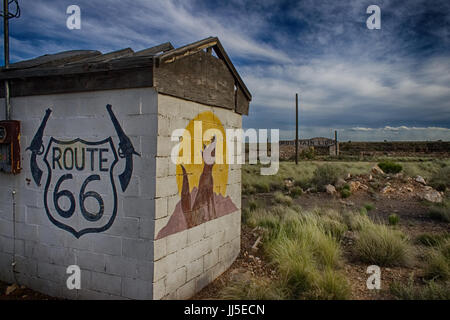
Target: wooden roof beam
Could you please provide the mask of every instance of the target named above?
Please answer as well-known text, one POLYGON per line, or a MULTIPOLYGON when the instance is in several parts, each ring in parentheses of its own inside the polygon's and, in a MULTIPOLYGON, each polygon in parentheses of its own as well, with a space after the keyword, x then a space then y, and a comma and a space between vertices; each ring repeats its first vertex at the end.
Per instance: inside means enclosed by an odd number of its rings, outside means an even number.
POLYGON ((163 53, 174 49, 173 45, 169 42, 167 42, 153 47, 136 52, 134 55, 135 56, 155 55, 159 53, 163 52, 163 53))

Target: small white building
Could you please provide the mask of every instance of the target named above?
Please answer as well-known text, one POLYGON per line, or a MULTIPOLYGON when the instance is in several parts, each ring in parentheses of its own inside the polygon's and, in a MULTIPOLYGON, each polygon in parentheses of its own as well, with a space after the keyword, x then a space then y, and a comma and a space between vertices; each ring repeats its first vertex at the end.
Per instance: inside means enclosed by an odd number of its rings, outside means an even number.
MULTIPOLYGON (((105 54, 95 51, 72 51, 43 56, 11 65, 10 69, 1 71, 0 80, 10 82, 12 119, 20 121, 20 174, 0 172, 0 280, 20 284, 52 296, 74 299, 188 299, 225 271, 238 255, 240 247, 241 183, 240 165, 193 163, 177 164, 170 160, 172 151, 181 142, 170 139, 174 130, 181 128, 184 140, 191 135, 192 145, 200 145, 200 160, 205 150, 226 153, 226 145, 220 150, 215 136, 192 136, 199 123, 202 131, 223 132, 229 128, 242 128, 242 115, 247 115, 251 96, 249 92, 217 38, 208 38, 176 49, 168 43, 137 52, 127 49, 105 54), (72 265, 79 266, 81 273, 81 288, 69 289, 67 268, 72 265)), ((192 159, 198 150, 192 148, 192 159)))

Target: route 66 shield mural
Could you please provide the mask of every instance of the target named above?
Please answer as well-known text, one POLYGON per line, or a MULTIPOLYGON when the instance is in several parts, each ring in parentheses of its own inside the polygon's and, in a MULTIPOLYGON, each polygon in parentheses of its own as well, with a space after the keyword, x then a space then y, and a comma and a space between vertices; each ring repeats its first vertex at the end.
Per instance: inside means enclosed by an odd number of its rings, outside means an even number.
POLYGON ((100 232, 108 229, 114 221, 117 211, 117 193, 113 175, 114 168, 118 160, 117 154, 111 137, 102 141, 96 142, 90 142, 79 139, 68 141, 62 141, 51 138, 44 156, 44 160, 48 171, 47 180, 45 185, 44 204, 46 212, 51 222, 62 229, 69 231, 77 237, 90 232, 100 232), (97 191, 102 189, 103 195, 97 191))
POLYGON ((44 147, 43 138, 44 131, 51 113, 51 109, 48 109, 30 145, 27 149, 31 151, 30 164, 31 173, 36 184, 40 187, 43 174, 47 176, 44 188, 44 207, 49 220, 56 226, 71 233, 77 238, 89 233, 97 233, 105 231, 113 224, 117 214, 117 189, 115 181, 115 166, 121 159, 125 159, 125 167, 122 173, 118 174, 118 178, 122 192, 126 190, 131 180, 133 168, 133 155, 139 155, 135 150, 129 138, 122 129, 113 112, 111 105, 106 106, 119 140, 119 148, 115 147, 112 136, 99 141, 88 141, 78 138, 71 140, 61 140, 51 136, 46 147, 44 147), (38 164, 37 157, 41 157, 46 166, 42 170, 38 164))

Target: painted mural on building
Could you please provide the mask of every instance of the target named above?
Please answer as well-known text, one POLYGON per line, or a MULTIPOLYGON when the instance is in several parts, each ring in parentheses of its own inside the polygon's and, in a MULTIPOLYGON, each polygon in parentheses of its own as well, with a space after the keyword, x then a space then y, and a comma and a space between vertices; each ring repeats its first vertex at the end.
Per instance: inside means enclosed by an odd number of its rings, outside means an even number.
POLYGON ((68 140, 62 140, 51 136, 45 148, 43 140, 44 132, 51 114, 51 109, 47 109, 44 117, 30 145, 26 150, 31 151, 30 164, 31 174, 36 185, 40 187, 45 180, 43 201, 46 213, 50 221, 56 226, 71 233, 77 238, 89 233, 98 233, 108 230, 114 222, 117 214, 117 195, 115 167, 121 160, 125 158, 124 169, 117 176, 122 191, 125 192, 131 180, 133 169, 133 155, 140 155, 135 151, 130 139, 123 130, 113 112, 111 104, 106 107, 119 140, 119 147, 116 149, 112 136, 96 141, 89 141, 79 138, 68 140), (95 190, 102 190, 101 194, 95 190), (38 165, 42 161, 44 165, 38 165))
MULTIPOLYGON (((216 132, 219 134, 210 136, 206 135, 202 135, 201 163, 195 163, 195 154, 190 152, 190 160, 185 163, 181 161, 177 165, 176 176, 180 200, 177 204, 166 226, 159 231, 157 239, 189 229, 206 222, 237 211, 238 209, 229 196, 226 195, 228 179, 229 165, 224 161, 216 161, 217 158, 225 159, 227 148, 225 139, 217 139, 218 136, 225 137, 225 131, 220 119, 213 113, 209 111, 198 114, 194 119, 192 119, 185 129, 182 139, 190 139, 189 145, 192 146, 200 141, 195 141, 197 138, 194 132, 196 124, 201 123, 200 132, 216 132)), ((184 151, 180 148, 179 155, 181 159, 184 151)))

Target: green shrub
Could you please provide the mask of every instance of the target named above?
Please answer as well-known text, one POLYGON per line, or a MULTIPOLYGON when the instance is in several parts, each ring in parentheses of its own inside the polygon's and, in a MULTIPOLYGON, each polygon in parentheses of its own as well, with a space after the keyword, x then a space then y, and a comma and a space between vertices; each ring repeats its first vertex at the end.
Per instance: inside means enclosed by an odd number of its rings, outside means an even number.
POLYGON ((258 204, 254 199, 250 199, 252 200, 249 200, 248 205, 249 210, 252 211, 256 210, 258 208, 258 204))
POLYGON ((392 283, 390 287, 391 292, 397 299, 406 300, 450 300, 450 283, 438 283, 434 281, 429 281, 423 286, 414 285, 414 281, 412 278, 406 285, 401 283, 397 281, 392 283))
POLYGON ((428 253, 426 260, 425 275, 426 279, 431 279, 448 280, 450 277, 449 260, 445 258, 444 254, 435 249, 428 253))
POLYGON ((365 207, 361 207, 359 211, 361 215, 368 215, 367 209, 365 207))
POLYGON ((446 198, 446 200, 439 204, 435 204, 431 206, 429 213, 430 218, 446 222, 450 222, 450 200, 446 198))
POLYGON ((344 221, 350 230, 354 231, 358 231, 362 229, 364 225, 372 223, 368 217, 367 215, 362 215, 359 213, 351 212, 348 212, 344 213, 344 221))
POLYGON ((368 203, 364 205, 364 207, 368 212, 371 211, 375 208, 374 204, 370 203, 368 203))
POLYGON ((270 192, 270 184, 265 181, 259 181, 253 185, 257 193, 266 193, 270 192))
POLYGON ((346 183, 346 184, 343 185, 342 189, 345 190, 351 191, 351 186, 350 185, 346 183))
POLYGON ((296 198, 302 195, 303 191, 301 187, 297 186, 295 187, 293 187, 290 191, 290 195, 294 198, 296 198))
POLYGON ((347 198, 351 196, 351 191, 346 189, 342 189, 340 192, 342 198, 347 198))
POLYGON ((387 160, 386 160, 379 163, 378 162, 378 166, 386 173, 394 174, 398 173, 402 171, 402 167, 401 165, 391 161, 387 160))
POLYGON ((267 256, 276 266, 290 293, 289 298, 294 299, 343 299, 348 297, 348 284, 346 280, 337 269, 342 266, 341 250, 336 238, 341 236, 345 227, 339 224, 338 220, 334 222, 332 217, 336 217, 334 212, 296 212, 287 208, 278 207, 275 211, 284 211, 281 213, 272 211, 272 216, 276 218, 278 223, 271 225, 272 231, 265 239, 264 246, 267 256))
POLYGON ((268 229, 268 231, 274 230, 278 230, 280 226, 280 214, 276 211, 288 211, 289 209, 284 207, 280 207, 283 209, 278 209, 276 206, 270 209, 272 210, 267 210, 264 208, 259 208, 251 213, 247 219, 247 223, 250 227, 254 227, 259 226, 268 229))
POLYGON ((342 176, 343 172, 341 168, 340 167, 328 164, 323 164, 325 165, 320 166, 314 171, 312 179, 312 184, 316 186, 319 190, 323 191, 325 187, 325 186, 329 184, 334 185, 341 176, 342 176))
POLYGON ((436 234, 424 233, 416 237, 416 243, 422 245, 426 246, 433 247, 437 246, 443 243, 446 239, 450 239, 450 234, 446 233, 444 234, 436 234))
POLYGON ((345 277, 341 274, 333 270, 327 269, 323 274, 318 283, 317 294, 313 298, 324 300, 344 300, 349 298, 351 293, 349 285, 345 277))
POLYGON ((426 256, 425 277, 429 279, 450 280, 450 240, 446 240, 437 247, 430 250, 426 256))
POLYGON ((274 195, 274 199, 275 203, 286 205, 288 205, 288 206, 293 204, 293 201, 291 197, 287 195, 285 195, 281 192, 277 191, 274 195))
POLYGON ((441 168, 433 175, 432 176, 429 182, 430 185, 436 189, 436 190, 445 192, 449 187, 450 189, 450 166, 446 166, 442 168, 441 168))
POLYGON ((344 234, 348 229, 346 225, 334 219, 327 217, 322 217, 319 221, 324 230, 327 234, 329 234, 337 240, 339 241, 343 238, 344 234))
POLYGON ((283 300, 287 298, 288 294, 286 287, 282 282, 278 281, 273 281, 262 279, 252 279, 248 281, 235 281, 231 283, 226 287, 222 289, 220 295, 222 299, 229 300, 283 300))
POLYGON ((270 191, 284 190, 286 189, 285 185, 283 181, 272 181, 269 183, 269 187, 270 191))
POLYGON ((448 239, 447 239, 441 243, 439 247, 440 252, 448 259, 450 259, 450 240, 448 239))
POLYGON ((413 262, 412 249, 402 233, 398 231, 390 229, 388 226, 379 224, 372 223, 368 218, 361 225, 361 227, 355 247, 355 253, 364 262, 376 264, 382 266, 405 266, 409 265, 413 262))
POLYGON ((251 195, 256 193, 256 190, 254 186, 246 184, 243 184, 242 187, 242 193, 245 195, 251 195))
POLYGON ((307 149, 305 149, 300 152, 300 155, 299 153, 300 158, 311 160, 315 158, 315 151, 314 147, 310 147, 307 149))
POLYGON ((388 216, 388 219, 389 225, 396 226, 399 222, 400 219, 398 215, 396 214, 392 214, 388 216))

